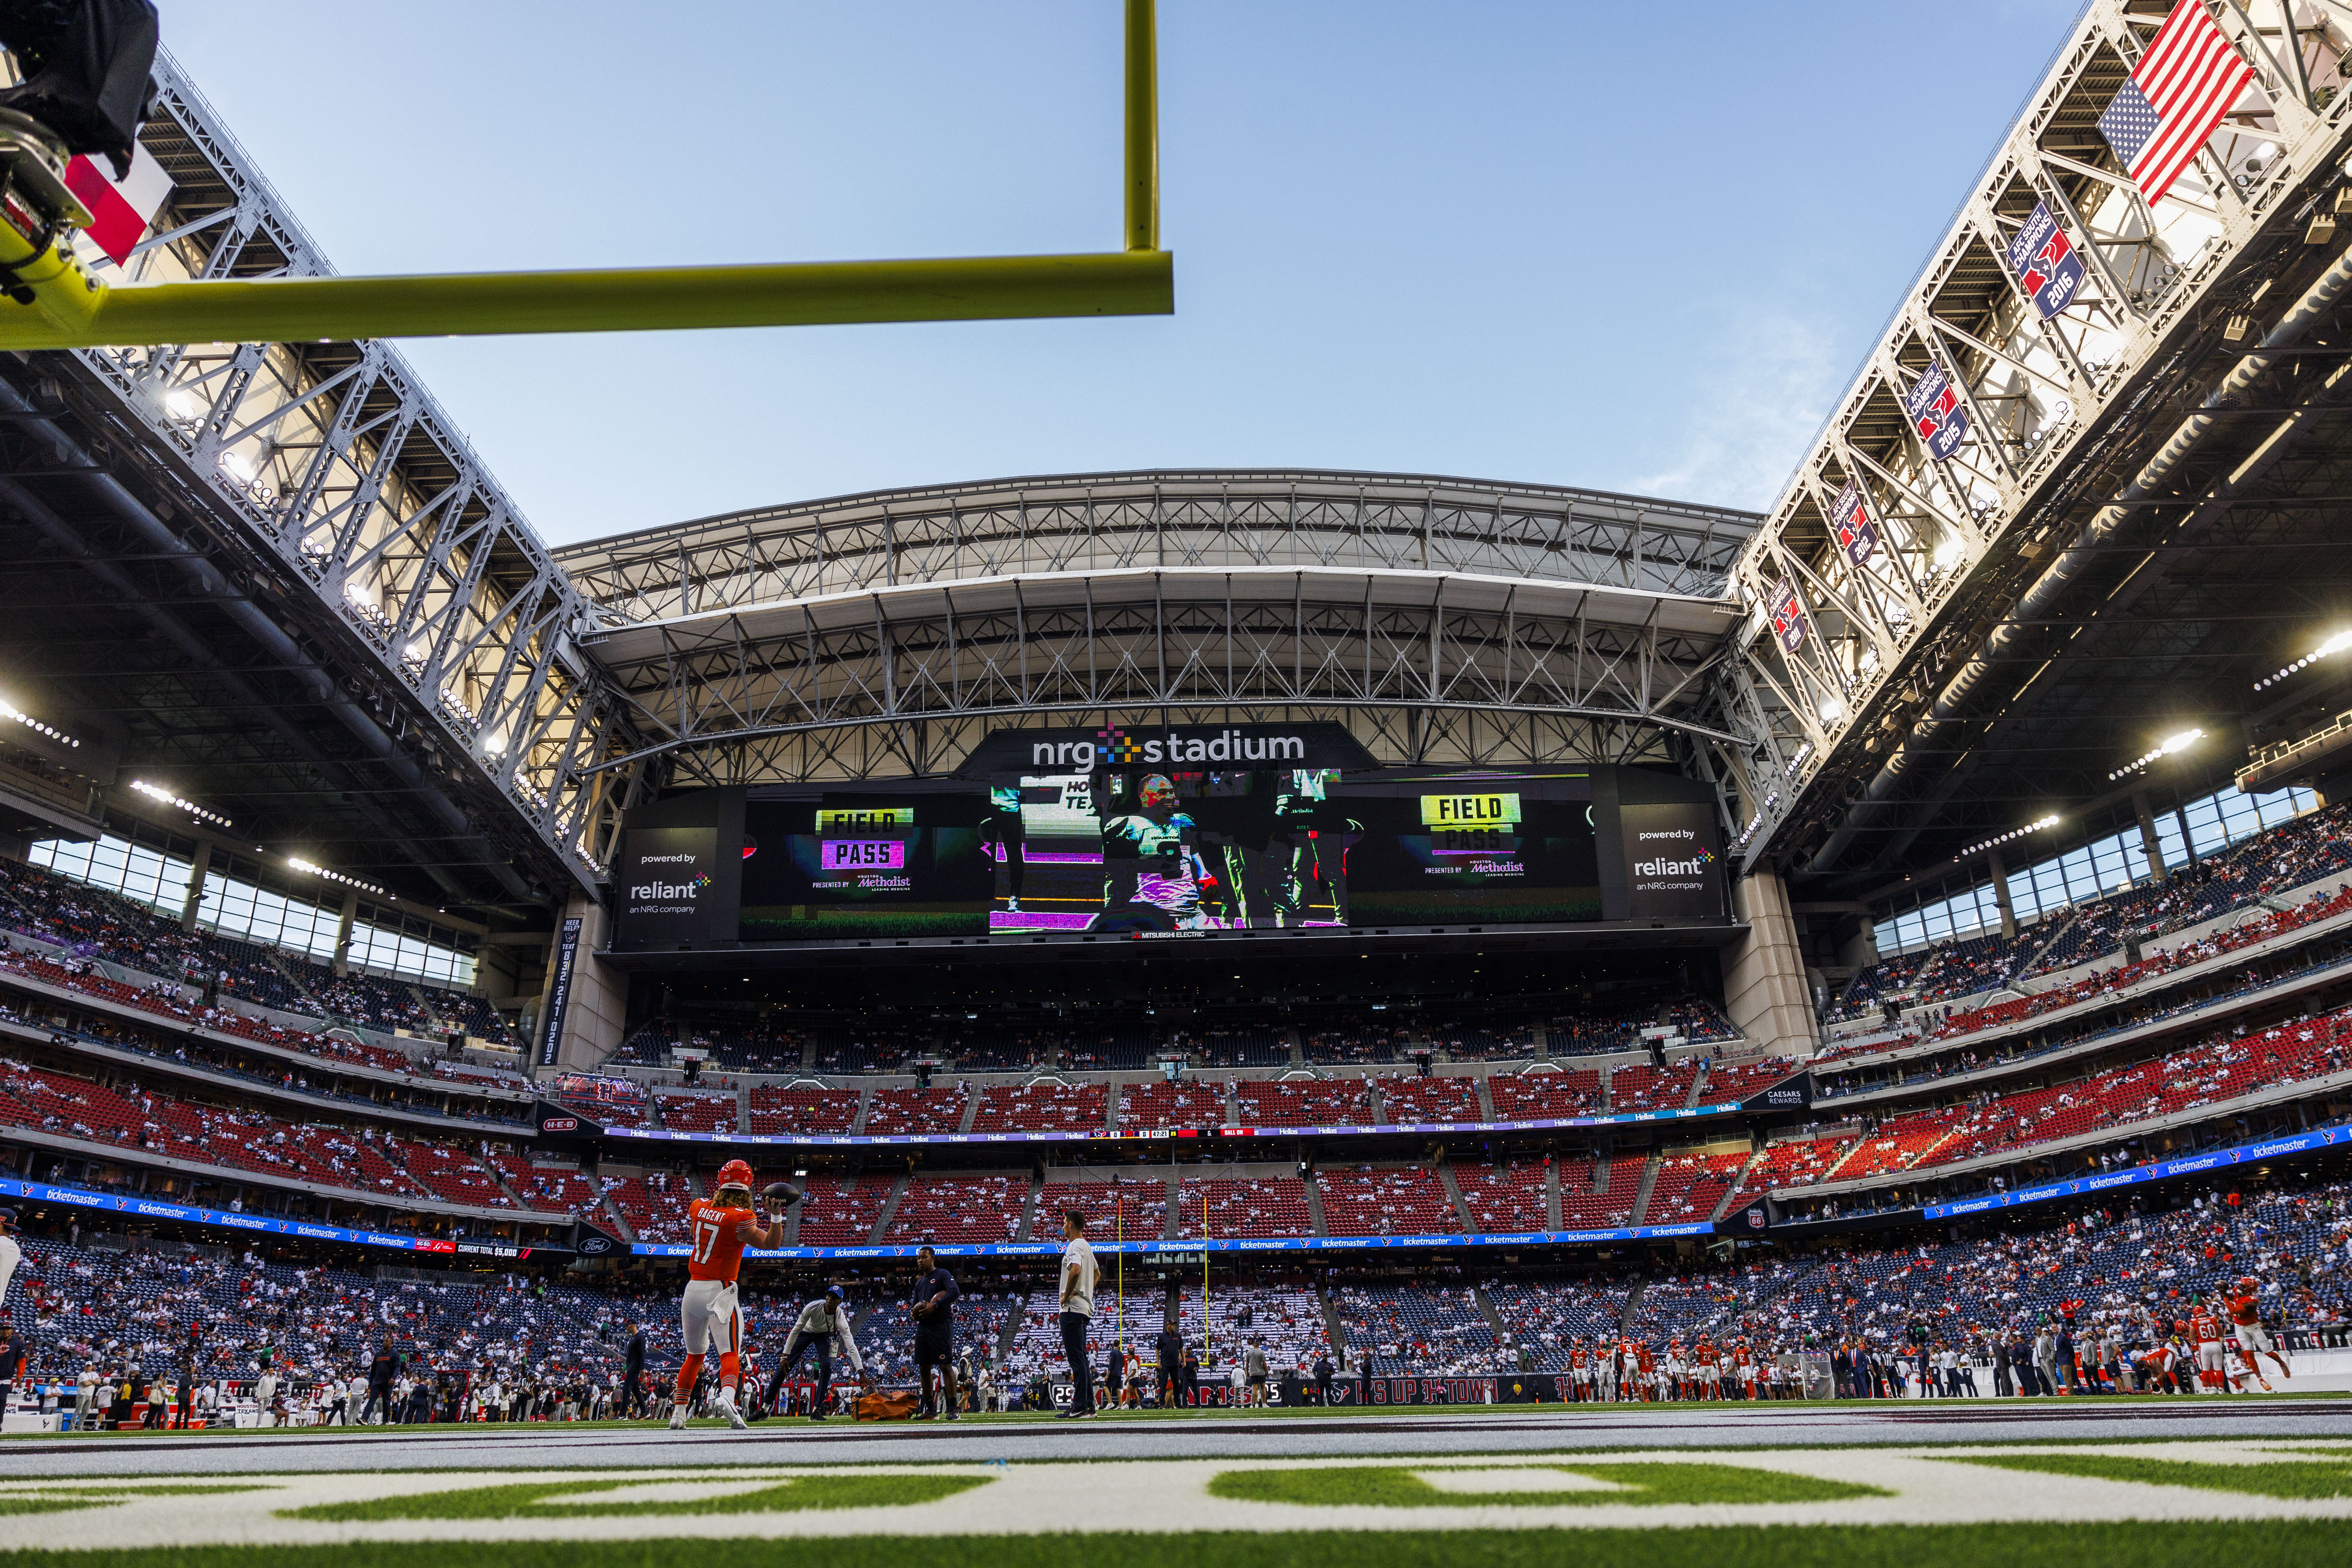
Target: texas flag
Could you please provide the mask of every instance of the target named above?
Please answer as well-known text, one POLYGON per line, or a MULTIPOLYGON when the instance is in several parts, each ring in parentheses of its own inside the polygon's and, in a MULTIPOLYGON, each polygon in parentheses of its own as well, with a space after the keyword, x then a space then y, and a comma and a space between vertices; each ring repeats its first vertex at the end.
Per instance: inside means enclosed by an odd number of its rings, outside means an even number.
POLYGON ((126 178, 118 184, 89 155, 74 155, 66 167, 66 184, 74 195, 94 215, 95 221, 85 234, 118 268, 126 262, 173 185, 171 178, 142 144, 134 144, 132 164, 126 178))

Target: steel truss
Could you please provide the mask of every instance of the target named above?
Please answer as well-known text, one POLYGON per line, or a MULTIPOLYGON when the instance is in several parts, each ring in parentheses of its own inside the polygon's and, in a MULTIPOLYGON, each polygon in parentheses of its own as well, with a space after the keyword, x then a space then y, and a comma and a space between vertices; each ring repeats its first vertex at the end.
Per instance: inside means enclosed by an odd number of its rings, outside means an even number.
POLYGON ((1738 611, 1726 601, 1478 575, 1323 567, 1069 573, 881 587, 605 630, 587 642, 646 745, 603 764, 608 772, 665 765, 665 782, 748 783, 933 773, 950 769, 989 729, 1020 722, 1329 719, 1346 722, 1384 761, 1475 764, 1687 760, 1693 745, 1730 740, 1698 718, 1696 701, 1738 611))
POLYGON ((2073 539, 2067 514, 2119 444, 2163 415, 2182 349, 2261 310, 2260 255, 2326 238, 2336 219, 2315 207, 2352 143, 2352 106, 2338 64, 2352 46, 2352 5, 2267 0, 2215 7, 2223 29, 2257 69, 2256 86, 2153 211, 2126 174, 2095 124, 2168 11, 2171 0, 2094 0, 1732 573, 1732 589, 1752 613, 1709 696, 1716 720, 1739 735, 1740 846, 1751 865, 1791 818, 1810 812, 1809 785, 1895 749, 1975 637, 1992 588, 2073 539), (2047 321, 2014 283, 2006 253, 2037 206, 2059 221, 2085 265, 2080 290, 2047 321), (1968 437, 1942 459, 1930 453, 1906 399, 1937 371, 1951 380, 1968 437), (1770 626, 1768 605, 1787 584, 1804 601, 1803 644, 1790 654, 1770 626), (1875 550, 1851 550, 1833 528, 1833 512, 1858 500, 1878 538, 1875 550))
POLYGON ((909 583, 1144 568, 1338 567, 1468 573, 1695 595, 1717 595, 1758 519, 1750 513, 1582 490, 1418 476, 1274 471, 1208 471, 1042 478, 855 496, 711 518, 561 550, 555 554, 584 594, 615 620, 646 621, 909 583))
MULTIPOLYGON (((399 703, 422 728, 424 756, 499 797, 583 884, 593 879, 594 823, 613 809, 597 781, 571 771, 605 744, 605 719, 572 641, 593 623, 593 612, 400 354, 382 342, 207 343, 159 349, 77 351, 78 359, 119 402, 121 421, 183 468, 274 580, 313 595, 322 620, 347 632, 338 660, 362 676, 380 710, 399 703)), ((155 68, 159 96, 144 140, 176 182, 171 198, 126 269, 131 280, 329 275, 332 268, 176 65, 165 56, 155 68)))

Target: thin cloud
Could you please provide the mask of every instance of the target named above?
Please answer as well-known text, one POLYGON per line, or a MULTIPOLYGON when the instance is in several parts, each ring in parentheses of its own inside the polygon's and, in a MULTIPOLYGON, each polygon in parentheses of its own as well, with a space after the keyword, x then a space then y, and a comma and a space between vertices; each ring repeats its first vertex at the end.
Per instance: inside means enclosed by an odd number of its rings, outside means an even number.
POLYGON ((1784 315, 1745 316, 1723 333, 1711 369, 1695 384, 1696 400, 1681 417, 1681 450, 1666 468, 1636 477, 1627 487, 1635 493, 1761 510, 1777 498, 1851 370, 1832 358, 1832 334, 1817 321, 1784 315))

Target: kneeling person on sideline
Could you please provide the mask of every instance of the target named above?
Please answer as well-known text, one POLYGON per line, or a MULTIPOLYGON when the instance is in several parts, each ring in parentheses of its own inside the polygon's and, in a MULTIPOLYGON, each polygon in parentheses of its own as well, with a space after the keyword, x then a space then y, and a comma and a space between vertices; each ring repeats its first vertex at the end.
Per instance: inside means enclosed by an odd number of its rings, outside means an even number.
POLYGON ((765 1404, 773 1410, 786 1377, 796 1368, 803 1353, 813 1352, 818 1384, 808 1418, 824 1421, 833 1373, 833 1347, 837 1339, 852 1369, 863 1378, 866 1370, 854 1337, 841 1287, 833 1283, 802 1308, 765 1392, 765 1404))
MULTIPOLYGON (((691 1202, 688 1215, 690 1229, 689 1281, 680 1300, 685 1357, 678 1372, 669 1427, 683 1429, 688 1406, 710 1347, 719 1351, 719 1390, 716 1403, 732 1427, 742 1429, 747 1424, 737 1402, 743 1337, 737 1291, 742 1254, 745 1247, 774 1247, 782 1242, 784 1226, 766 1214, 767 1193, 755 1201, 751 1194, 752 1170, 744 1162, 730 1159, 719 1171, 712 1199, 691 1202)), ((781 1183, 770 1188, 789 1202, 799 1195, 781 1183)))

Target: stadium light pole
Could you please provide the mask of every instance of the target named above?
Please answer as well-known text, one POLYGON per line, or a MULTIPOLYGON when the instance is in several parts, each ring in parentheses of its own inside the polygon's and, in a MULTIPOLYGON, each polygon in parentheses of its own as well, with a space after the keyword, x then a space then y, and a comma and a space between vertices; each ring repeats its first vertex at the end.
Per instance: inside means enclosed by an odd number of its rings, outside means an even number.
POLYGON ((1172 255, 1159 248, 1155 0, 1125 0, 1124 248, 1110 252, 1000 257, 392 276, 239 279, 111 285, 83 268, 64 229, 90 218, 75 202, 25 229, 14 218, 0 222, 0 270, 20 287, 0 300, 0 351, 391 338, 1172 314, 1172 255))

